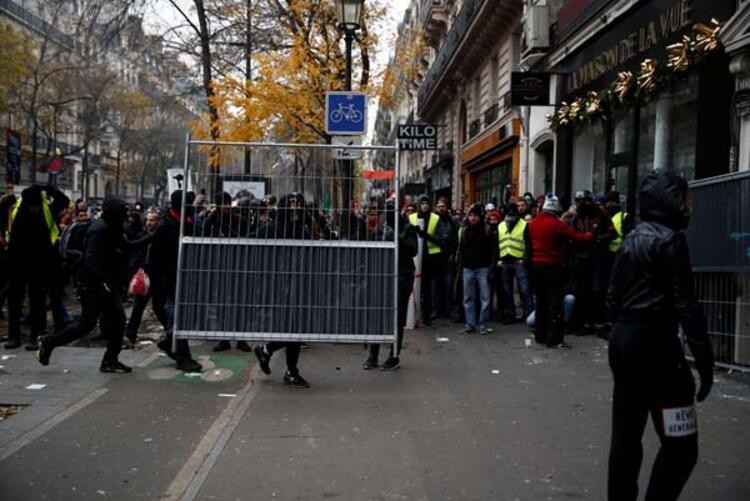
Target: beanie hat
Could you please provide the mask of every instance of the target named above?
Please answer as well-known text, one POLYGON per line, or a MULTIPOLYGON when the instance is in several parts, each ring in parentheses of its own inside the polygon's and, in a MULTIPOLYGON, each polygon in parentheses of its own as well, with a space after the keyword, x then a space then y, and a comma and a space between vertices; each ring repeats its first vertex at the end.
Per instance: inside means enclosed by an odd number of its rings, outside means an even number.
POLYGON ((501 218, 501 217, 500 213, 496 210, 492 210, 487 213, 487 217, 488 219, 493 217, 499 221, 501 218))
POLYGON ((548 212, 554 213, 558 213, 562 211, 562 208, 559 201, 558 197, 552 193, 546 195, 544 204, 543 205, 543 211, 548 212))
POLYGON ((487 213, 496 209, 495 205, 491 203, 487 203, 484 208, 487 213))

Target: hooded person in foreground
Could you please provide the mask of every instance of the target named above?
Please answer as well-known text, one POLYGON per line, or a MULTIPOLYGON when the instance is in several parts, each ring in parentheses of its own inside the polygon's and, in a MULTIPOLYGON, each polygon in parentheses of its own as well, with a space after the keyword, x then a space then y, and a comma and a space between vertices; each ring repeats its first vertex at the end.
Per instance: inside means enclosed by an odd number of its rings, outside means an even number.
POLYGON ((614 378, 612 437, 609 462, 608 500, 635 500, 638 495, 638 476, 643 454, 641 440, 649 413, 662 444, 654 463, 645 497, 646 501, 667 501, 677 499, 697 460, 698 444, 696 412, 694 406, 695 384, 678 335, 678 327, 681 326, 695 360, 700 377, 699 402, 708 397, 713 381, 713 356, 705 318, 692 290, 693 281, 686 237, 683 231, 688 226, 689 206, 686 181, 672 173, 653 173, 643 179, 640 189, 640 223, 624 240, 616 256, 607 301, 615 321, 609 348, 610 365, 614 378))
POLYGON ((103 338, 107 338, 107 345, 100 368, 100 372, 123 373, 131 372, 131 368, 124 365, 118 359, 122 346, 125 327, 125 315, 122 304, 121 292, 127 279, 129 246, 123 235, 123 226, 127 217, 127 203, 118 197, 108 196, 103 203, 101 218, 94 221, 86 234, 83 260, 79 275, 82 306, 82 314, 79 320, 51 335, 40 337, 37 358, 42 365, 48 365, 53 349, 83 337, 93 330, 99 320, 103 338))

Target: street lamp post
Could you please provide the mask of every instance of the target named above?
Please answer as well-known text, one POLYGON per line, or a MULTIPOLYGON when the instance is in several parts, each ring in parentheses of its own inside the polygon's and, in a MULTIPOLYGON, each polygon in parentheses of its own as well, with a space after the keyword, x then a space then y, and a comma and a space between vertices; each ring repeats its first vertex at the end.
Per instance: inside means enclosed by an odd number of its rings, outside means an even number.
MULTIPOLYGON (((354 32, 360 28, 361 22, 362 11, 364 0, 336 0, 337 13, 338 17, 338 28, 344 32, 346 65, 345 80, 345 91, 352 91, 352 44, 354 40, 354 32)), ((342 184, 342 205, 345 211, 351 210, 352 186, 353 165, 351 160, 342 160, 342 168, 344 176, 342 184)))

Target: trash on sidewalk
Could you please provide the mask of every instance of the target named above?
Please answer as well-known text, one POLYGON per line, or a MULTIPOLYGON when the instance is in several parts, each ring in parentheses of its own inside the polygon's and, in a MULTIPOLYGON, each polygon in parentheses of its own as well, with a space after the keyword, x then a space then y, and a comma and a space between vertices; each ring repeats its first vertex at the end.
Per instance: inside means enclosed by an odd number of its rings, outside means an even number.
POLYGON ((64 373, 66 374, 72 372, 68 369, 64 369, 63 372, 64 373))
POLYGON ((526 338, 524 341, 526 347, 528 347, 532 346, 532 340, 530 338, 526 338))
POLYGON ((436 342, 441 343, 446 343, 450 341, 451 340, 447 337, 436 337, 436 342))
POLYGON ((35 384, 30 384, 30 385, 26 387, 26 389, 31 390, 40 390, 46 387, 48 385, 44 384, 40 384, 34 383, 35 384))
POLYGON ((17 356, 15 355, 2 355, 0 358, 0 360, 5 361, 13 358, 17 358, 17 356))
POLYGON ((152 438, 148 437, 150 438, 145 438, 143 441, 146 443, 148 443, 153 441, 153 438, 152 438))
POLYGON ((187 372, 183 374, 186 377, 200 377, 203 375, 199 372, 187 372))
POLYGON ((233 398, 237 396, 236 394, 222 393, 220 393, 216 396, 228 398, 233 398))
POLYGON ((140 346, 148 346, 154 344, 154 342, 150 340, 142 340, 144 341, 139 341, 138 344, 140 346))
POLYGON ((500 374, 500 371, 498 369, 494 369, 490 372, 494 375, 500 374))

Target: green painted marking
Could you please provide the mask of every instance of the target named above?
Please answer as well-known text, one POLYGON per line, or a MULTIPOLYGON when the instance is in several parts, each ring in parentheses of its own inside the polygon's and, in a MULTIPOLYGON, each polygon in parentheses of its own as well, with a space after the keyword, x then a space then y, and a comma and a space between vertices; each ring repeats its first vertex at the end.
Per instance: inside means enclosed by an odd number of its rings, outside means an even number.
POLYGON ((250 358, 246 355, 210 354, 212 355, 195 355, 205 369, 200 373, 186 373, 176 370, 174 361, 167 357, 159 357, 142 372, 138 371, 136 376, 140 379, 187 382, 188 383, 226 383, 236 380, 241 373, 249 366, 250 358))

